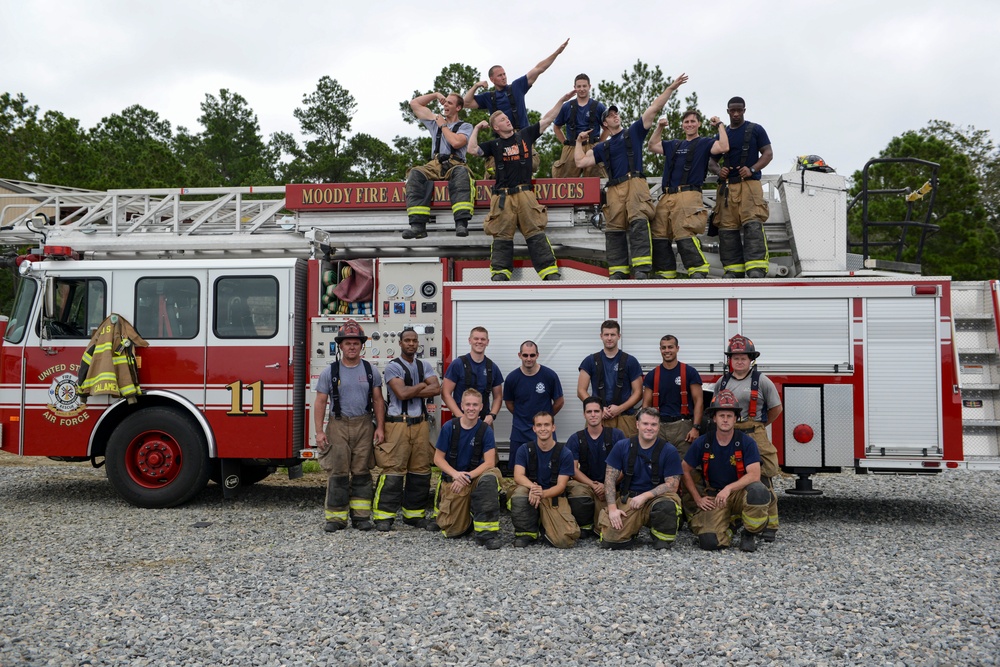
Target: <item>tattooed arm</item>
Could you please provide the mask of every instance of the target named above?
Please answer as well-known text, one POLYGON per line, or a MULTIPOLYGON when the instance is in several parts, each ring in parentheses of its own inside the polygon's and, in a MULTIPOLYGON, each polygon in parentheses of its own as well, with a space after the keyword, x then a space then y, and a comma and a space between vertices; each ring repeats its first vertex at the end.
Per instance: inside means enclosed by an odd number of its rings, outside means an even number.
POLYGON ((607 503, 608 518, 613 528, 617 530, 621 530, 623 526, 623 517, 627 514, 618 508, 616 501, 616 483, 619 471, 609 465, 606 467, 605 486, 605 496, 607 503))

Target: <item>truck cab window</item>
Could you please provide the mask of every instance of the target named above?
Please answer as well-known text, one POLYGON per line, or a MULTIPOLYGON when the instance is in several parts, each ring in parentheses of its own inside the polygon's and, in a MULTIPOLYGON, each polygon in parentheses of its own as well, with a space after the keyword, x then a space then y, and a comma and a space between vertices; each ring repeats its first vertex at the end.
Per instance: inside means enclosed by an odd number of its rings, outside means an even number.
POLYGON ((162 339, 190 339, 196 337, 200 329, 199 315, 200 293, 200 285, 197 279, 190 277, 153 277, 136 280, 135 328, 145 340, 162 339))
POLYGON ((53 339, 88 339, 106 316, 106 285, 103 280, 92 278, 58 278, 55 284, 55 304, 54 317, 46 322, 49 336, 53 339))
POLYGON ((6 330, 4 337, 6 341, 13 343, 20 343, 23 339, 26 329, 26 324, 33 308, 39 285, 35 280, 27 279, 21 279, 18 288, 16 298, 6 330))
POLYGON ((271 276, 234 276, 221 278, 215 282, 215 292, 214 326, 216 335, 221 338, 270 338, 277 334, 278 282, 271 276))

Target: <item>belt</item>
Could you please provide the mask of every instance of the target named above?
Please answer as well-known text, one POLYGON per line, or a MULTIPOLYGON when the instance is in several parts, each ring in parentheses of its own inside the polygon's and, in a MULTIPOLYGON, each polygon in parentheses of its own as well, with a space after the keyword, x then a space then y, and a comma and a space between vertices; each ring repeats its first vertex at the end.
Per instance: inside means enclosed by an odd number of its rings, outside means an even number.
POLYGON ((679 192, 688 191, 695 191, 702 192, 702 186, 698 185, 681 185, 683 186, 671 187, 667 188, 667 194, 675 194, 679 192))
POLYGON ((661 415, 660 420, 661 422, 672 423, 684 420, 688 420, 692 418, 689 416, 667 416, 661 415))
POLYGON ((413 417, 398 415, 389 415, 385 417, 387 422, 398 423, 404 423, 408 425, 413 425, 421 423, 425 420, 425 416, 413 417))
POLYGON ((451 161, 464 164, 466 161, 451 154, 438 154, 433 158, 442 163, 446 162, 451 161))
POLYGON ((640 178, 645 179, 644 173, 640 172, 630 172, 625 175, 621 177, 613 179, 608 180, 606 187, 610 187, 625 182, 630 179, 635 178, 640 178))
POLYGON ((533 188, 533 185, 529 183, 507 188, 494 186, 492 189, 492 193, 497 195, 510 194, 527 191, 533 188))
POLYGON ((754 421, 750 426, 739 427, 735 427, 735 429, 741 432, 748 434, 753 433, 758 425, 762 425, 761 422, 754 421))

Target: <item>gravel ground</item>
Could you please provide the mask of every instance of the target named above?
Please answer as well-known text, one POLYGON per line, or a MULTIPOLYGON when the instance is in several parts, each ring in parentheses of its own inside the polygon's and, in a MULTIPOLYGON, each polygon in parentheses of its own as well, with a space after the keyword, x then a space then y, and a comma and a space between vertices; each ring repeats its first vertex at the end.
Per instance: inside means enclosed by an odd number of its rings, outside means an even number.
POLYGON ((0 540, 0 665, 595 665, 994 665, 1000 650, 1000 474, 956 472, 929 479, 824 474, 814 481, 826 494, 815 499, 780 495, 782 524, 777 541, 747 555, 736 549, 703 554, 685 531, 672 551, 656 553, 647 545, 629 553, 600 550, 592 539, 566 551, 540 546, 513 550, 509 516, 503 518, 504 549, 488 552, 465 538, 451 541, 403 526, 391 533, 322 532, 322 478, 315 474, 293 484, 271 478, 227 502, 214 484, 185 507, 169 510, 139 510, 118 500, 101 471, 73 464, 23 465, 0 456, 0 540))

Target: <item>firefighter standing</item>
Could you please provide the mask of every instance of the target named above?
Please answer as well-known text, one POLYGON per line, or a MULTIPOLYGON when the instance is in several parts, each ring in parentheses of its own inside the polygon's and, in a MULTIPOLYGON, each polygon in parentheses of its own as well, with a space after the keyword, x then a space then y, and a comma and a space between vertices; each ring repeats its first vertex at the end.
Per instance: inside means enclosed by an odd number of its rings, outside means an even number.
POLYGON ((518 449, 514 467, 514 481, 518 484, 508 504, 515 533, 514 547, 527 547, 536 541, 541 531, 552 545, 561 548, 572 548, 580 536, 580 529, 574 517, 565 494, 567 484, 574 471, 574 461, 569 449, 554 440, 554 418, 549 412, 540 412, 534 416, 533 425, 537 440, 518 449))
POLYGON ((378 368, 361 358, 361 351, 367 337, 357 322, 351 319, 342 326, 335 337, 341 357, 322 371, 317 384, 313 414, 317 446, 320 450, 319 463, 328 476, 325 506, 325 531, 334 532, 347 527, 349 515, 354 528, 369 530, 374 527, 371 518, 373 488, 370 470, 374 444, 384 441, 385 406, 381 390, 382 380, 378 368), (329 420, 324 430, 324 421, 329 415, 329 420))
POLYGON ((691 530, 698 538, 700 547, 705 550, 713 550, 729 546, 736 527, 735 520, 739 519, 744 527, 739 542, 742 551, 756 551, 755 536, 764 530, 768 520, 768 506, 774 493, 760 482, 761 460, 754 438, 734 428, 742 409, 731 390, 722 390, 707 411, 717 427, 715 431, 699 438, 693 443, 683 461, 683 473, 685 486, 697 507, 690 521, 691 530))
POLYGON ((637 433, 635 420, 633 416, 635 407, 642 400, 642 370, 638 360, 619 349, 620 325, 615 319, 602 322, 600 336, 603 343, 603 350, 584 358, 579 367, 577 395, 581 401, 592 395, 601 398, 604 403, 604 425, 620 429, 629 438, 637 433))
POLYGON ((643 407, 651 407, 657 410, 660 416, 659 436, 674 445, 683 458, 689 446, 700 434, 703 412, 703 397, 701 376, 695 368, 678 361, 679 342, 675 336, 665 334, 660 341, 661 364, 646 374, 643 384, 643 407))
POLYGON ((726 352, 730 364, 714 387, 714 394, 718 395, 725 388, 734 394, 740 405, 742 417, 735 425, 736 429, 751 436, 757 445, 761 460, 761 482, 772 491, 772 497, 768 512, 768 523, 762 534, 763 539, 769 542, 774 541, 778 525, 777 499, 773 491, 772 478, 780 473, 777 451, 767 435, 766 426, 774 421, 782 412, 781 400, 773 382, 758 369, 756 361, 760 354, 751 340, 741 335, 730 338, 726 352))
POLYGON ((386 419, 385 441, 375 446, 376 464, 382 469, 375 492, 373 515, 376 528, 381 531, 390 531, 397 512, 401 506, 404 523, 420 528, 426 528, 430 523, 425 517, 425 511, 430 495, 431 462, 433 457, 433 448, 430 442, 425 399, 440 394, 440 383, 431 364, 415 357, 419 344, 417 333, 411 329, 403 331, 400 337, 400 355, 386 365, 384 377, 388 390, 389 404, 386 419))
POLYGON ((484 353, 489 344, 489 333, 484 327, 478 326, 471 329, 469 338, 470 352, 454 359, 449 365, 445 373, 442 389, 442 399, 453 416, 461 415, 460 403, 465 390, 470 388, 475 389, 484 397, 480 416, 489 426, 493 426, 502 406, 502 391, 503 375, 500 368, 484 353))
POLYGON ((582 536, 597 535, 594 530, 605 501, 605 492, 604 485, 607 457, 615 443, 626 438, 625 434, 619 429, 603 425, 604 400, 591 395, 583 400, 583 410, 586 424, 584 429, 571 435, 565 443, 572 453, 575 460, 574 477, 568 482, 567 493, 571 509, 580 527, 582 536))
POLYGON ((501 544, 498 538, 500 513, 499 492, 500 471, 496 467, 496 452, 493 432, 479 416, 483 397, 474 389, 467 389, 462 395, 462 413, 443 425, 436 444, 434 463, 443 471, 435 498, 436 523, 445 537, 457 537, 465 534, 473 527, 478 543, 490 550, 500 549, 501 544))
POLYGON ((678 493, 679 483, 682 472, 681 459, 675 447, 658 436, 660 414, 652 408, 642 408, 637 415, 637 436, 617 442, 607 458, 604 484, 606 505, 598 518, 602 544, 613 549, 630 548, 636 535, 643 525, 649 527, 655 549, 670 549, 675 541, 681 513, 681 503, 678 493))

